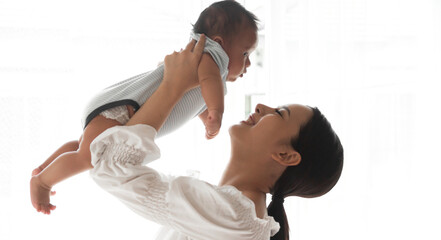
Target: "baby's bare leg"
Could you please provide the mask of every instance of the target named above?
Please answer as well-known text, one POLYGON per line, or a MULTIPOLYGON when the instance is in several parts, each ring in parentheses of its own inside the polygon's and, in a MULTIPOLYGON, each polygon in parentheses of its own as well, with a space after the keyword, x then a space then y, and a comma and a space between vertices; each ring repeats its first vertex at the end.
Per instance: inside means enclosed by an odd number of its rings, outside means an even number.
POLYGON ((63 180, 72 176, 90 169, 93 167, 90 161, 90 144, 100 133, 109 128, 117 125, 121 125, 118 121, 109 119, 102 116, 97 116, 89 123, 84 132, 77 151, 66 152, 60 155, 40 173, 32 177, 30 182, 31 200, 34 207, 38 211, 46 214, 50 214, 50 211, 56 209, 50 202, 50 190, 54 185, 63 180))
POLYGON ((58 149, 43 163, 32 171, 32 176, 34 176, 38 174, 42 171, 59 156, 64 153, 78 150, 80 141, 72 141, 68 142, 63 145, 58 149))

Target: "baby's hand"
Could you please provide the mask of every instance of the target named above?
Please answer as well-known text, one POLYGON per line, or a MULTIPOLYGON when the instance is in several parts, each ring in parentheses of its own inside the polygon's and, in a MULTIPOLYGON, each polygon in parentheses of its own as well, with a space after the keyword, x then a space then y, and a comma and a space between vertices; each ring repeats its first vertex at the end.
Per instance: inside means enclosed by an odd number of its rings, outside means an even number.
POLYGON ((49 214, 57 207, 50 203, 50 196, 55 194, 55 192, 51 192, 51 188, 44 185, 40 180, 37 175, 32 177, 30 183, 30 187, 31 201, 34 208, 39 212, 41 212, 45 214, 49 214))
POLYGON ((208 113, 208 115, 205 121, 206 134, 206 138, 209 139, 216 137, 219 132, 221 125, 222 119, 222 115, 219 111, 215 110, 209 110, 208 113))

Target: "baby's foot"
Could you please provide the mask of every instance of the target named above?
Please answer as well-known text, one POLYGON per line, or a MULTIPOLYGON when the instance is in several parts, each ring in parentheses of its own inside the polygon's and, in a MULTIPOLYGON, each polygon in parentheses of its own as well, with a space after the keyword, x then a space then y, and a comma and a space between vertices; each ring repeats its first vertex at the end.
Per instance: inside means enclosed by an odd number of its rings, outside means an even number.
POLYGON ((31 201, 34 208, 39 212, 41 212, 45 214, 49 214, 57 207, 50 203, 50 195, 54 195, 54 192, 51 192, 51 187, 47 186, 41 182, 39 177, 34 175, 31 179, 30 184, 30 189, 31 201))

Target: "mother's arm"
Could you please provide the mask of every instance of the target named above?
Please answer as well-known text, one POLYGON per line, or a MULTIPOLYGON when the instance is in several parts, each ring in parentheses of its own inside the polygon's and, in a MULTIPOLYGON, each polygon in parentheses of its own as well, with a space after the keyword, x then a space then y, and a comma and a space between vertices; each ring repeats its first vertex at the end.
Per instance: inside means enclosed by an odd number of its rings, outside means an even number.
POLYGON ((159 158, 160 152, 154 141, 157 132, 160 128, 176 103, 186 91, 198 85, 197 69, 204 45, 205 38, 201 38, 197 44, 193 41, 188 44, 185 50, 179 53, 174 53, 165 57, 165 68, 163 81, 155 92, 129 121, 126 126, 117 126, 108 129, 95 138, 91 145, 91 157, 93 168, 90 173, 95 182, 105 190, 119 199, 131 209, 140 215, 161 224, 167 225, 167 219, 168 213, 165 200, 169 183, 163 181, 161 176, 154 170, 143 165, 159 158))
POLYGON ((165 57, 164 61, 165 67, 163 80, 158 88, 154 93, 142 106, 129 121, 126 126, 141 124, 150 125, 158 131, 161 127, 177 102, 178 102, 187 91, 197 86, 198 84, 198 77, 197 70, 203 51, 205 44, 205 37, 203 34, 199 41, 192 40, 183 51, 174 53, 165 57))

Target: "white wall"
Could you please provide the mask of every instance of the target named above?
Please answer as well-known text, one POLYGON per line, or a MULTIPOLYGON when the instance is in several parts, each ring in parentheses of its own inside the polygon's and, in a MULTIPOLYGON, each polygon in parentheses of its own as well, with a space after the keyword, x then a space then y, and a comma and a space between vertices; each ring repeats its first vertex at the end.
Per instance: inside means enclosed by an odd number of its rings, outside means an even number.
MULTIPOLYGON (((319 107, 328 118, 339 135, 345 148, 345 166, 340 182, 328 195, 315 199, 290 199, 285 202, 293 239, 439 239, 440 193, 440 175, 441 159, 438 154, 441 116, 438 106, 440 100, 438 83, 441 79, 441 2, 436 0, 286 0, 268 1, 242 1, 262 20, 259 47, 253 55, 252 66, 246 77, 229 86, 223 131, 214 141, 206 142, 201 122, 195 120, 175 133, 159 140, 164 158, 154 164, 161 171, 173 174, 186 174, 187 170, 200 170, 200 178, 216 184, 229 155, 228 126, 245 118, 246 112, 259 101, 274 106, 287 103, 301 103, 319 107)), ((58 207, 50 217, 37 214, 30 205, 28 184, 31 171, 62 143, 79 137, 81 133, 80 116, 88 98, 104 87, 152 68, 167 54, 184 46, 188 39, 188 34, 200 11, 212 2, 200 0, 184 1, 85 1, 63 2, 50 0, 36 1, 0 1, 0 207, 0 239, 76 239, 81 237, 103 239, 153 239, 157 226, 135 215, 96 186, 86 172, 56 186, 57 194, 52 200, 58 207)))

